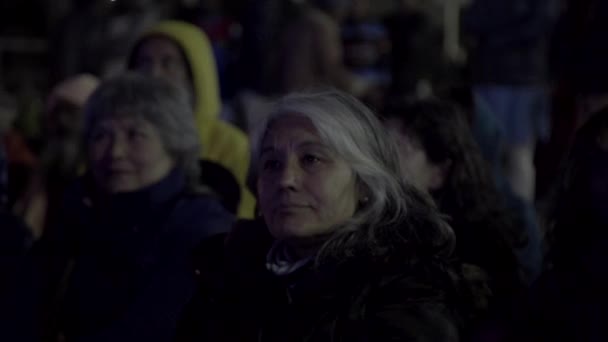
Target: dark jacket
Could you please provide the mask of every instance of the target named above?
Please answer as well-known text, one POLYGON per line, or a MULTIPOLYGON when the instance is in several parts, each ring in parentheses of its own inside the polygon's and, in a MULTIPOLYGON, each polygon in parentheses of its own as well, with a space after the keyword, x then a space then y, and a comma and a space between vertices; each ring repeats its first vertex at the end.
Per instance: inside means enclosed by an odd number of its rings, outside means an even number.
POLYGON ((178 171, 174 171, 158 183, 135 193, 119 194, 103 200, 97 199, 81 187, 72 192, 68 199, 61 224, 53 229, 35 248, 35 256, 40 256, 38 274, 42 286, 41 303, 46 326, 45 335, 56 336, 57 330, 66 336, 66 341, 172 341, 175 325, 183 308, 195 292, 195 279, 191 265, 191 252, 202 240, 229 230, 233 219, 214 198, 186 193, 185 176, 178 171))
POLYGON ((30 231, 20 218, 0 209, 0 340, 5 341, 24 341, 22 332, 27 331, 16 322, 24 322, 28 313, 27 309, 22 311, 21 306, 29 306, 25 302, 27 298, 19 298, 16 295, 20 288, 24 268, 27 261, 27 251, 32 241, 32 237, 30 231))
MULTIPOLYGON (((373 261, 369 258, 357 258, 340 264, 328 263, 316 268, 310 265, 286 276, 278 276, 265 269, 266 256, 273 242, 264 225, 256 222, 246 222, 238 225, 226 241, 224 257, 209 265, 209 255, 199 254, 198 269, 202 281, 197 295, 187 310, 178 329, 178 341, 416 341, 458 341, 457 327, 450 306, 450 286, 443 269, 432 267, 406 269, 402 260, 373 261)), ((220 253, 222 241, 216 241, 215 251, 220 253)), ((203 251, 209 252, 215 249, 203 245, 203 251)))
POLYGON ((465 30, 475 41, 475 45, 471 54, 471 63, 474 81, 481 83, 494 83, 502 85, 521 85, 538 84, 546 81, 548 74, 548 52, 550 36, 559 13, 558 1, 554 0, 476 0, 467 10, 463 19, 465 30))

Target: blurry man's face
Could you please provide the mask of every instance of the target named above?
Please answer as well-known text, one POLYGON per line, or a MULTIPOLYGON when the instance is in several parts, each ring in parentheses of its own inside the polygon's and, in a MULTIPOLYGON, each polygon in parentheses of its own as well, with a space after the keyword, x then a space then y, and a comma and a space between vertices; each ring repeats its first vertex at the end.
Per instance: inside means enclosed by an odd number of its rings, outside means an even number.
POLYGON ((184 58, 180 49, 172 40, 160 37, 154 37, 144 41, 139 48, 135 57, 135 69, 147 75, 162 78, 183 89, 189 90, 191 88, 188 72, 187 62, 184 58))

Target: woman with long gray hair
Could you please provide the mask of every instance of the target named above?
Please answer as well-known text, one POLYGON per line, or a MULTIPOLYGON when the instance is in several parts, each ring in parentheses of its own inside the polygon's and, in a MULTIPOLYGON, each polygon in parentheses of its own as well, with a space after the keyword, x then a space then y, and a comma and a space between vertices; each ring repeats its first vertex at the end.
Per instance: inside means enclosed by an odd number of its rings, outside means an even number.
MULTIPOLYGON (((458 329, 455 295, 458 291, 458 279, 447 264, 454 244, 454 237, 450 228, 442 219, 429 198, 416 190, 402 178, 396 147, 372 112, 351 96, 335 90, 318 92, 290 94, 277 102, 268 120, 261 128, 254 143, 260 216, 257 221, 240 223, 227 238, 224 251, 222 284, 214 289, 204 282, 182 321, 178 340, 251 341, 457 341, 458 329)), ((218 264, 209 265, 204 253, 209 246, 202 246, 198 269, 201 279, 217 278, 212 273, 218 264)))
POLYGON ((172 341, 177 317, 194 292, 196 281, 189 264, 191 251, 202 241, 216 234, 228 231, 233 221, 216 199, 198 187, 200 146, 191 108, 188 103, 172 85, 161 80, 137 75, 126 75, 101 84, 88 101, 85 109, 84 144, 88 159, 87 174, 68 194, 59 221, 48 230, 34 249, 34 254, 42 256, 41 301, 45 320, 41 323, 45 340, 54 341, 61 336, 66 341, 172 341))

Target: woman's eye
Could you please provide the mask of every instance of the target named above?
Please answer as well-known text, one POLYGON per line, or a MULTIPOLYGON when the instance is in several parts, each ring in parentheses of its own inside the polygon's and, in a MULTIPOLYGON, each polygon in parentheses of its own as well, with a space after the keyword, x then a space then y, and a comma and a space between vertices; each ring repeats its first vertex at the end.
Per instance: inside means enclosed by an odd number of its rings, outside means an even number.
POLYGON ((133 140, 146 138, 146 133, 142 131, 136 130, 131 130, 133 131, 129 131, 129 138, 133 140))
POLYGON ((302 159, 305 165, 313 165, 318 163, 322 160, 318 157, 314 155, 305 155, 302 159))
POLYGON ((95 142, 99 142, 109 137, 109 133, 106 131, 95 131, 91 136, 92 141, 95 142))
POLYGON ((277 160, 270 159, 263 162, 263 169, 266 170, 277 170, 280 166, 280 162, 277 160))

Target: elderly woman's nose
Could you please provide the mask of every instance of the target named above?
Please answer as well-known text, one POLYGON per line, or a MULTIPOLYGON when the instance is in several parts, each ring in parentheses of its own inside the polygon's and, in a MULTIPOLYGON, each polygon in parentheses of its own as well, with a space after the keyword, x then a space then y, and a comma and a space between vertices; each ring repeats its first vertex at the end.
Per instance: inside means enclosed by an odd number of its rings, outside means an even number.
POLYGON ((301 178, 301 171, 302 171, 297 162, 297 160, 293 160, 296 158, 290 158, 285 162, 283 167, 280 169, 278 181, 279 185, 283 188, 296 188, 298 185, 301 178))
POLYGON ((109 151, 111 157, 116 158, 124 157, 126 154, 128 147, 127 140, 119 135, 115 136, 111 139, 109 151))

